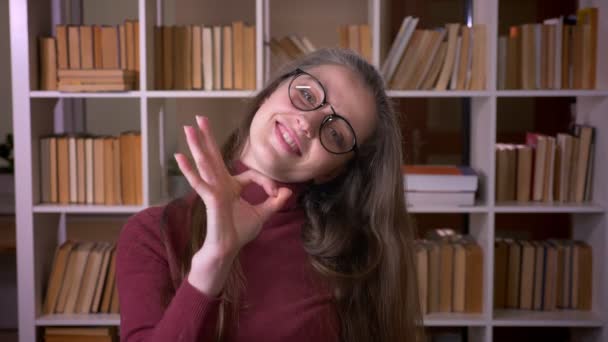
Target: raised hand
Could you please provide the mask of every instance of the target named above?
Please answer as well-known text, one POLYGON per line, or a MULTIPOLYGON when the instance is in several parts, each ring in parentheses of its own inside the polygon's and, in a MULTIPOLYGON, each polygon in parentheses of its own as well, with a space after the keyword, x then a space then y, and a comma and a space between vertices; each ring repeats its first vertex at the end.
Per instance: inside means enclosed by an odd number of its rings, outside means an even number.
POLYGON ((232 176, 225 165, 217 144, 210 129, 208 119, 200 116, 196 117, 198 129, 190 126, 184 126, 187 143, 192 154, 195 166, 194 168, 185 155, 176 153, 175 157, 180 169, 192 187, 205 203, 207 218, 207 232, 202 248, 193 256, 191 271, 188 280, 196 287, 211 295, 219 291, 224 280, 222 275, 229 266, 231 259, 235 257, 240 249, 258 235, 264 222, 285 203, 291 194, 288 188, 278 188, 273 180, 254 170, 249 170, 237 176, 232 176), (254 206, 243 200, 240 196, 243 188, 251 182, 259 183, 270 197, 264 202, 254 206), (214 279, 210 279, 215 273, 219 273, 214 279))

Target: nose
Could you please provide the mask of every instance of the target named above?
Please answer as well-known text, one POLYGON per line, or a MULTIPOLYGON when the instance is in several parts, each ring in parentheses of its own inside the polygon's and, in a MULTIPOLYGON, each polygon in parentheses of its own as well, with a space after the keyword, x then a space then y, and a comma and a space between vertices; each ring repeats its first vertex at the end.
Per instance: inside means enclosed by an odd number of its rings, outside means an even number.
POLYGON ((312 111, 298 113, 296 117, 297 129, 303 133, 308 139, 313 138, 318 131, 320 126, 323 119, 327 114, 323 112, 323 108, 312 111))

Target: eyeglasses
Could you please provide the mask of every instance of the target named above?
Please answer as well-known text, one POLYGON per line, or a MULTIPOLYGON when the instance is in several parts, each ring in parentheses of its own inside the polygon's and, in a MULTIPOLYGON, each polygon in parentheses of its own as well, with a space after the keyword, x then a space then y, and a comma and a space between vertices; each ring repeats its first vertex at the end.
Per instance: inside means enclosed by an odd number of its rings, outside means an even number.
POLYGON ((294 107, 300 110, 308 112, 316 110, 326 105, 328 105, 332 112, 324 118, 319 129, 319 135, 322 146, 329 152, 335 154, 345 154, 357 150, 356 136, 352 126, 347 119, 337 114, 332 106, 326 102, 326 93, 325 89, 318 79, 306 72, 300 69, 294 71, 286 76, 292 76, 288 90, 290 100, 294 107))

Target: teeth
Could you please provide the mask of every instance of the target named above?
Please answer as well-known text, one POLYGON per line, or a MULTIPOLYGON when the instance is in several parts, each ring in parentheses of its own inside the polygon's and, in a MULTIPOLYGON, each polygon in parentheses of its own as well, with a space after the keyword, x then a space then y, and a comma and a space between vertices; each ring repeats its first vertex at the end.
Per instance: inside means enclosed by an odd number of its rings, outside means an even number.
POLYGON ((297 146, 289 134, 281 128, 282 137, 287 143, 294 151, 297 151, 297 146))

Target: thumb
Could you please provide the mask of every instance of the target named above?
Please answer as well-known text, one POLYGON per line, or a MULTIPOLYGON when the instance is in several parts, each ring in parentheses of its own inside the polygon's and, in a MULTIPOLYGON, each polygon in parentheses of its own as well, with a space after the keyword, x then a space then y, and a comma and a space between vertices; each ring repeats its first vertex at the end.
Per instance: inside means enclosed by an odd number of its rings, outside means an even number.
POLYGON ((258 211, 261 214, 263 221, 266 221, 270 216, 283 207, 292 194, 291 190, 287 188, 282 187, 278 189, 276 196, 270 196, 262 203, 257 205, 258 211))

